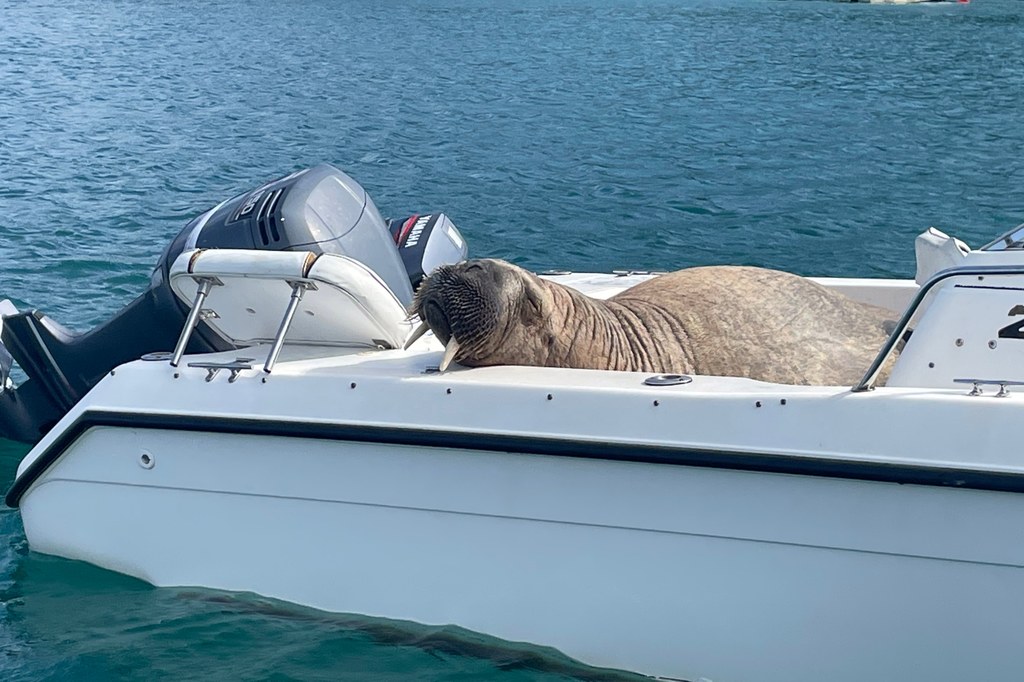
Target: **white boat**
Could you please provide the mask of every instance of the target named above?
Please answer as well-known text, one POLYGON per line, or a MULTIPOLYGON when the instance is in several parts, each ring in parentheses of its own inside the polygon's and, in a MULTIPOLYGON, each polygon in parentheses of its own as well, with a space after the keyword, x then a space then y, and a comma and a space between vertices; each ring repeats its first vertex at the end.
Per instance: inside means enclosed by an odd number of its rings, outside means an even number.
MULTIPOLYGON (((194 248, 219 215, 265 201, 267 186, 209 211, 191 224, 154 286, 167 286, 190 313, 173 352, 148 355, 110 369, 47 430, 21 464, 6 503, 20 509, 31 550, 81 560, 156 584, 248 591, 320 609, 463 627, 509 640, 552 646, 585 663, 674 679, 732 681, 1017 680, 1024 665, 1024 459, 1015 445, 1024 398, 1024 227, 973 252, 932 229, 918 240, 921 285, 913 280, 819 279, 857 299, 888 306, 901 321, 858 386, 783 386, 741 378, 518 367, 437 370, 444 349, 430 334, 402 350, 410 330, 401 293, 366 259, 326 252, 194 248), (187 355, 192 327, 199 320, 229 350, 187 355), (886 385, 876 385, 876 370, 913 327, 886 385)), ((654 273, 548 275, 594 296, 608 296, 654 273)), ((25 322, 45 338, 45 317, 11 313, 5 341, 25 322)), ((0 376, 11 400, 23 388, 0 376)), ((462 246, 453 225, 444 239, 462 246)))

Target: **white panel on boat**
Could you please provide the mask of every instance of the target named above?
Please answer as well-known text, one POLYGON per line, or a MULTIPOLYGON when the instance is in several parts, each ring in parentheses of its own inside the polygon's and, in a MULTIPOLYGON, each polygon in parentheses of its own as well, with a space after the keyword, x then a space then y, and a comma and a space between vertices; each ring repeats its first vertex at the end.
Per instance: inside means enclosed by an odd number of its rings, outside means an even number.
POLYGON ((965 277, 949 281, 935 291, 929 306, 914 329, 913 334, 898 359, 886 385, 891 386, 948 388, 963 385, 955 383, 955 379, 982 379, 988 381, 1024 381, 1024 333, 1017 327, 1024 327, 1024 276, 1007 276, 997 278, 965 277))

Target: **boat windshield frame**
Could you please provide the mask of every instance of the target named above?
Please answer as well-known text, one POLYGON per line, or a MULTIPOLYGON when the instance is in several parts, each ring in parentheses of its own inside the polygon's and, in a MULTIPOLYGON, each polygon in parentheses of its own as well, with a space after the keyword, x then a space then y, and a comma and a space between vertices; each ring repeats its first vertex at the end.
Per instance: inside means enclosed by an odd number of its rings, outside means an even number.
POLYGON ((1024 223, 1021 223, 991 242, 981 247, 977 250, 984 251, 994 251, 1017 250, 1024 249, 1024 223))

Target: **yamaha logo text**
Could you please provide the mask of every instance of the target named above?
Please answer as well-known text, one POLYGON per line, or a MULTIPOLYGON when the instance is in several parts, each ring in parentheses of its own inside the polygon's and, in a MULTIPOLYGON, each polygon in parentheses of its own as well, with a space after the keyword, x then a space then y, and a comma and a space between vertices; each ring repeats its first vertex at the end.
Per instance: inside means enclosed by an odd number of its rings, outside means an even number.
POLYGON ((412 248, 417 244, 427 224, 428 224, 432 217, 431 215, 426 215, 418 218, 412 228, 404 245, 404 248, 412 248))

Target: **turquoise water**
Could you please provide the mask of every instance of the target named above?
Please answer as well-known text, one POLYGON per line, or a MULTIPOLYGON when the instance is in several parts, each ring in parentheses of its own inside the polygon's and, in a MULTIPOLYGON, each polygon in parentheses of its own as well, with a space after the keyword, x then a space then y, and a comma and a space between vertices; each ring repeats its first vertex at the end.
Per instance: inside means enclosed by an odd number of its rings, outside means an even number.
MULTIPOLYGON (((897 7, 780 0, 489 0, 230 2, 0 0, 0 293, 80 330, 99 322, 144 288, 157 254, 188 218, 221 199, 296 168, 327 160, 347 170, 368 189, 386 215, 443 208, 467 236, 473 256, 500 256, 536 269, 672 268, 735 261, 821 275, 904 276, 913 273, 912 236, 933 224, 977 246, 1024 219, 1024 8, 1018 0, 974 0, 971 4, 897 7)), ((539 648, 517 648, 466 633, 311 612, 248 596, 189 590, 160 590, 86 565, 29 554, 17 512, 0 513, 0 679, 288 679, 549 680, 601 676, 539 648)), ((25 447, 0 441, 0 483, 9 484, 25 447)))

